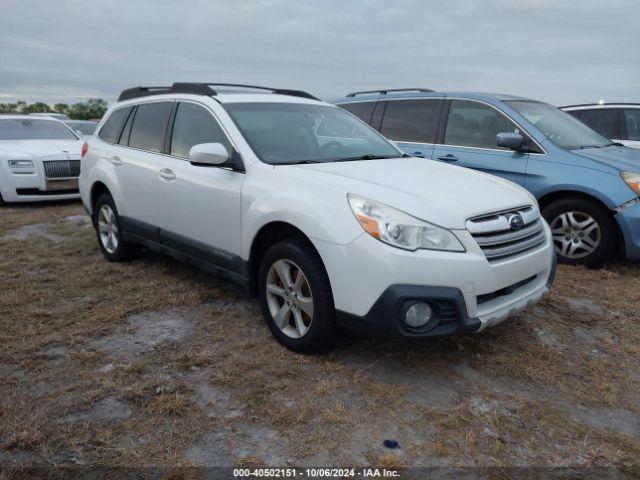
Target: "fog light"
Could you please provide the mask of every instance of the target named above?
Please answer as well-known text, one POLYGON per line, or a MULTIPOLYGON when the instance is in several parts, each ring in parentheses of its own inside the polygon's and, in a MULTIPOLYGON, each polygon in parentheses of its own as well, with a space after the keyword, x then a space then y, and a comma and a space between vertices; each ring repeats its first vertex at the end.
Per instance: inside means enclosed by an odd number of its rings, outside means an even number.
POLYGON ((433 317, 434 312, 431 306, 425 302, 417 302, 406 309, 404 321, 409 327, 416 328, 422 327, 428 323, 433 317))

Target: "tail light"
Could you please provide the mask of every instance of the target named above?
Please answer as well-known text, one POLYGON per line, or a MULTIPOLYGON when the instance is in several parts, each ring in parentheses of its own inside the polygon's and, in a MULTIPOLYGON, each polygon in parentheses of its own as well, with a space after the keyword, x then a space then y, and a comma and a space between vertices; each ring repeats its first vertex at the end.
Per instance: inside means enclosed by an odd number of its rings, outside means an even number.
POLYGON ((85 142, 82 147, 81 154, 81 158, 84 158, 88 151, 89 147, 87 143, 85 142))

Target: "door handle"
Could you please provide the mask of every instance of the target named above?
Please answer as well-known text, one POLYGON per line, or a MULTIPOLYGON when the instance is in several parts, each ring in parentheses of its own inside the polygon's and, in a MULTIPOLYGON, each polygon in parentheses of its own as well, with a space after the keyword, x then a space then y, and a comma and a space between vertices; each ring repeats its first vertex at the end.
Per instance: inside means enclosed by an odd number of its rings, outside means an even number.
POLYGON ((459 160, 458 159, 455 155, 451 154, 449 154, 442 156, 438 156, 437 159, 442 161, 449 162, 456 162, 459 160))
POLYGON ((159 171, 159 176, 163 179, 168 181, 172 181, 176 179, 176 177, 175 173, 171 170, 167 168, 161 168, 159 171))
POLYGON ((122 165, 122 161, 121 161, 120 157, 116 156, 112 156, 109 158, 109 162, 116 166, 118 166, 122 165))
POLYGON ((422 152, 418 151, 412 153, 412 156, 416 157, 425 158, 425 156, 422 152))

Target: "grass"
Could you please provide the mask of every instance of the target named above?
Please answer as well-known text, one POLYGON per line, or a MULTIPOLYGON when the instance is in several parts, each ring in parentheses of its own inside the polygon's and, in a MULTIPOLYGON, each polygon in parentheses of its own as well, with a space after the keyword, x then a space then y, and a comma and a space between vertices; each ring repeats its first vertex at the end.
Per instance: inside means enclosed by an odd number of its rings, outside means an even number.
POLYGON ((516 465, 635 468, 640 457, 640 376, 637 369, 640 359, 637 300, 640 289, 640 265, 617 262, 598 270, 561 266, 552 293, 536 306, 496 328, 475 335, 424 343, 401 343, 351 334, 343 335, 332 352, 313 357, 296 355, 282 348, 270 336, 255 302, 230 284, 158 255, 148 254, 129 264, 109 264, 100 254, 92 227, 66 218, 83 213, 79 204, 0 207, 0 463, 16 468, 16 476, 38 465, 72 465, 69 459, 103 467, 167 467, 165 478, 186 478, 195 473, 193 467, 210 461, 227 465, 353 465, 401 468, 422 465, 495 467, 516 465), (98 340, 130 337, 149 342, 128 319, 136 313, 176 311, 176 326, 145 325, 168 339, 129 353, 125 343, 109 351, 98 340), (130 411, 128 416, 96 411, 106 397, 130 411), (13 233, 34 223, 45 226, 22 241, 13 233), (381 442, 389 437, 400 442, 401 450, 386 450, 381 442), (186 334, 174 338, 172 329, 184 326, 186 334), (80 412, 82 420, 65 421, 80 412))

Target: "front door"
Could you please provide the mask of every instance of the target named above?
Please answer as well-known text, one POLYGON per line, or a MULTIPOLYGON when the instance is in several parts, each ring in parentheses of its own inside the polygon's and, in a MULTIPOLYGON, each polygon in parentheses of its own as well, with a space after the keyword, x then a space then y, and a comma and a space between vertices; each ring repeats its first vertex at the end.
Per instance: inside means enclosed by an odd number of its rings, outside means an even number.
POLYGON ((511 132, 520 133, 528 137, 518 126, 501 112, 489 105, 481 102, 469 100, 451 100, 444 133, 443 143, 434 146, 431 158, 449 164, 471 168, 506 178, 520 185, 524 184, 529 154, 515 151, 497 146, 497 134, 503 132, 511 132))
POLYGON ((160 235, 164 244, 189 256, 237 273, 241 270, 239 241, 241 222, 241 188, 245 175, 240 172, 214 166, 194 166, 188 161, 189 151, 193 145, 204 143, 222 143, 229 153, 233 152, 233 146, 210 109, 199 103, 184 101, 177 105, 168 151, 159 161, 157 172, 158 196, 158 206, 160 213, 160 235))

